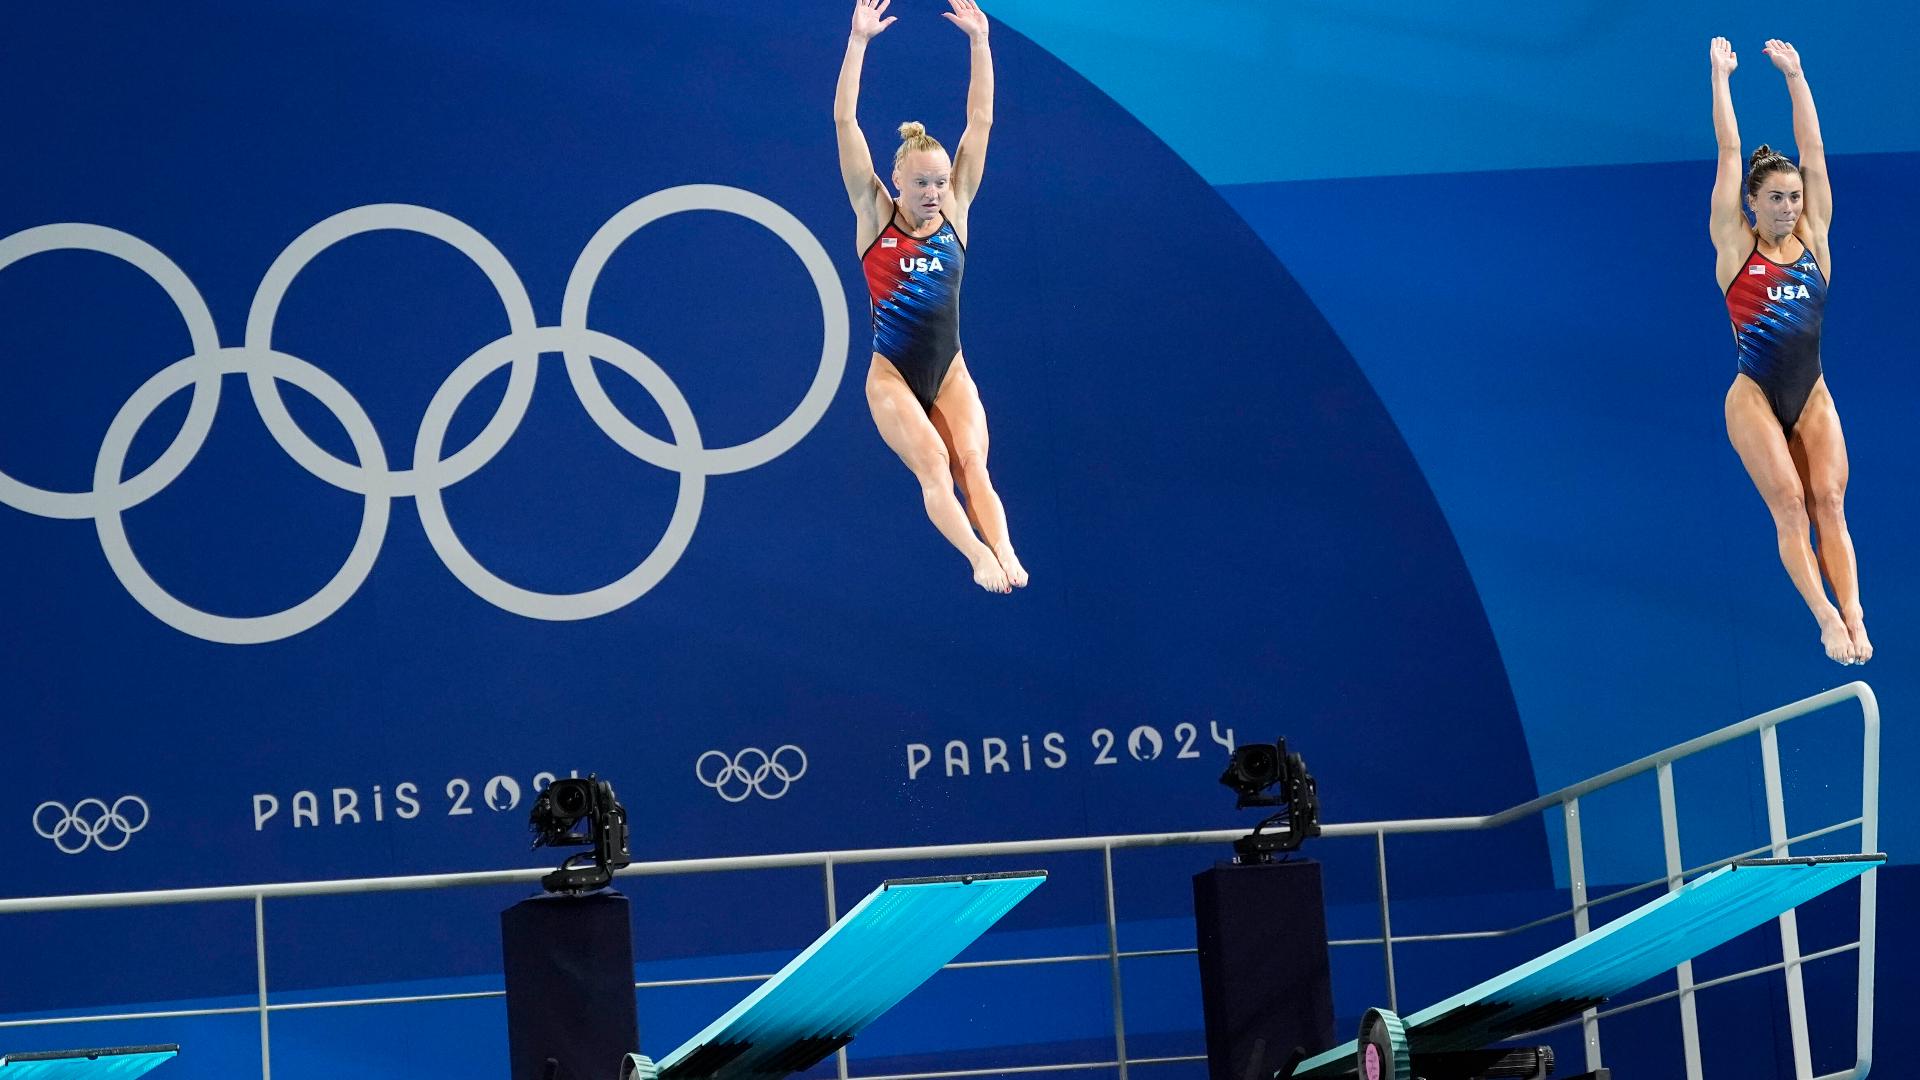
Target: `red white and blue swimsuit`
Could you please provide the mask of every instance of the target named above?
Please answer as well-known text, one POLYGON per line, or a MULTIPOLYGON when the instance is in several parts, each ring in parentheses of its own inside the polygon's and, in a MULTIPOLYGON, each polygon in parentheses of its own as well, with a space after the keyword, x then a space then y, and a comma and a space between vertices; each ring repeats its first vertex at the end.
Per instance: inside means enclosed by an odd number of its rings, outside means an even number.
POLYGON ((1812 389, 1821 376, 1820 339, 1828 284, 1809 248, 1791 264, 1777 264, 1760 253, 1756 247, 1727 289, 1726 300, 1737 346, 1739 371, 1753 379, 1763 390, 1784 433, 1790 437, 1812 389))
POLYGON ((958 315, 965 251, 951 222, 942 215, 938 229, 927 237, 914 237, 901 228, 896 215, 861 256, 871 300, 874 352, 886 358, 898 371, 929 414, 954 358, 959 354, 958 315))

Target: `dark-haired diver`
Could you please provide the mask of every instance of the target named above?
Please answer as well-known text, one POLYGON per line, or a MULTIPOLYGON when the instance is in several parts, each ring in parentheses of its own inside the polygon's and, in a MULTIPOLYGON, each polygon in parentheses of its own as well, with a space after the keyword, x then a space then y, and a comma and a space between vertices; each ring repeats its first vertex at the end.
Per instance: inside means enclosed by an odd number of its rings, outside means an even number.
POLYGON ((1821 370, 1820 335, 1831 267, 1828 233, 1832 200, 1817 115, 1796 49, 1785 41, 1769 40, 1764 51, 1784 76, 1791 100, 1795 141, 1801 156, 1798 165, 1764 144, 1744 160, 1729 85, 1738 58, 1726 38, 1714 38, 1710 45, 1714 126, 1718 142, 1718 165, 1711 203, 1710 232, 1717 251, 1717 275, 1724 292, 1738 351, 1738 372, 1724 402, 1729 437, 1774 519, 1780 559, 1819 624, 1822 644, 1829 658, 1844 664, 1865 663, 1873 653, 1863 620, 1854 550, 1842 512, 1849 467, 1840 422, 1821 370), (1817 556, 1807 541, 1810 522, 1817 538, 1817 556), (1822 570, 1834 596, 1831 603, 1822 582, 1822 570), (1751 224, 1743 210, 1743 162, 1745 203, 1752 213, 1751 224))
POLYGON ((973 0, 948 0, 953 10, 942 14, 969 37, 972 59, 966 125, 953 160, 919 123, 902 124, 891 177, 897 197, 880 181, 855 113, 866 44, 895 21, 882 16, 892 0, 858 0, 833 106, 842 176, 857 217, 856 241, 872 298, 874 340, 865 393, 881 437, 917 478, 926 513, 941 534, 971 562, 974 581, 987 591, 1005 593, 1029 581, 1010 541, 1005 511, 987 473, 988 432, 979 394, 962 355, 957 324, 970 206, 980 183, 993 113, 993 75, 986 18, 973 0))

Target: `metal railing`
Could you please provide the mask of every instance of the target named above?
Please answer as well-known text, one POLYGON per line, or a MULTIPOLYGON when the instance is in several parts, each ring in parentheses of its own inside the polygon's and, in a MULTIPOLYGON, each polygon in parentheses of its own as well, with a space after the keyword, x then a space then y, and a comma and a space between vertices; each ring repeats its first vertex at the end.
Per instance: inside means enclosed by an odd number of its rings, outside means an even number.
MULTIPOLYGON (((1744 720, 1492 815, 1325 825, 1322 837, 1373 838, 1377 862, 1381 936, 1330 940, 1332 947, 1380 946, 1390 1009, 1398 1009, 1393 952, 1397 944, 1502 938, 1570 918, 1576 937, 1590 932, 1590 909, 1662 886, 1677 890, 1688 876, 1756 855, 1787 856, 1792 846, 1858 827, 1862 852, 1878 846, 1879 717, 1876 699, 1866 683, 1854 682, 1744 720), (1558 809, 1565 832, 1572 908, 1505 929, 1397 935, 1392 931, 1386 836, 1490 830, 1558 809), (1748 736, 1759 737, 1770 843, 1701 866, 1682 868, 1673 763, 1748 736), (1861 812, 1859 816, 1794 836, 1788 836, 1777 726, 1849 700, 1859 701, 1863 723, 1861 812), (1586 796, 1649 772, 1657 775, 1666 871, 1661 877, 1597 897, 1589 897, 1579 802, 1586 796)), ((1677 968, 1678 989, 1601 1010, 1588 1010, 1579 1020, 1588 1070, 1601 1068, 1599 1020, 1674 998, 1679 1000, 1687 1080, 1703 1080, 1695 998, 1701 990, 1778 971, 1785 975, 1796 1080, 1863 1080, 1871 1066, 1877 871, 1861 877, 1858 939, 1849 944, 1802 956, 1794 911, 1779 917, 1783 960, 1696 984, 1690 962, 1677 968), (1858 953, 1856 1061, 1853 1069, 1813 1076, 1802 972, 1804 964, 1850 952, 1858 953)), ((1102 853, 1107 939, 1105 952, 954 962, 948 970, 1100 961, 1110 966, 1115 1058, 1108 1060, 849 1077, 846 1051, 837 1055, 840 1080, 926 1080, 991 1075, 1113 1069, 1125 1080, 1131 1067, 1204 1061, 1205 1054, 1130 1059, 1127 1053, 1122 962, 1129 959, 1194 954, 1193 948, 1122 951, 1112 858, 1115 850, 1186 845, 1220 845, 1244 835, 1243 828, 1205 831, 639 862, 619 871, 620 876, 654 876, 810 867, 822 869, 828 926, 838 919, 835 867, 863 863, 1008 857, 1096 851, 1102 853)), ((0 1021, 0 1028, 245 1014, 259 1015, 262 1080, 271 1079, 270 1018, 275 1012, 503 997, 504 990, 274 1003, 268 997, 265 904, 284 898, 530 884, 549 871, 536 869, 9 899, 0 899, 0 914, 244 901, 253 905, 257 1003, 249 1006, 55 1016, 0 1021)), ((764 981, 770 973, 637 982, 636 989, 764 981)))

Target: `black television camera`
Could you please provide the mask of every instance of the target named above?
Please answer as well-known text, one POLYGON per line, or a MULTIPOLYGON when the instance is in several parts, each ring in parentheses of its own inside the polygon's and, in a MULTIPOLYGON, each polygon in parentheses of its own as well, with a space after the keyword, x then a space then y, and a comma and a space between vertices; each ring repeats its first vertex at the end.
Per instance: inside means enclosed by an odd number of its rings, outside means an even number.
POLYGON ((1300 754, 1288 752, 1284 737, 1271 744, 1246 744, 1235 749, 1220 782, 1238 792, 1237 808, 1278 807, 1278 811, 1257 825, 1253 832, 1233 843, 1238 863, 1271 863, 1276 852, 1294 852, 1306 839, 1320 835, 1318 789, 1300 754))
POLYGON ((585 779, 572 778, 555 780, 538 795, 531 809, 530 828, 536 835, 532 846, 591 846, 592 852, 570 854, 556 871, 542 877, 541 884, 547 892, 577 894, 605 887, 611 882, 613 870, 631 864, 626 810, 616 799, 610 783, 591 775, 585 779), (591 859, 591 864, 575 865, 576 860, 591 859))

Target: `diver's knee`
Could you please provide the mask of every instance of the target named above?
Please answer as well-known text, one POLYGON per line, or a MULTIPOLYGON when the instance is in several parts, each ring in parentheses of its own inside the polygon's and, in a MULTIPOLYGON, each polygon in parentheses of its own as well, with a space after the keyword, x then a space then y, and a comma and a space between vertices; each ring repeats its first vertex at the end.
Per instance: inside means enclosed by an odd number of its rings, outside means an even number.
POLYGON ((1796 489, 1776 491, 1768 496, 1766 501, 1777 525, 1783 529, 1798 529, 1804 532, 1809 522, 1809 516, 1807 502, 1802 491, 1796 489))
POLYGON ((933 445, 921 447, 912 456, 909 465, 923 488, 951 486, 955 470, 952 466, 946 449, 937 439, 932 441, 933 445))

